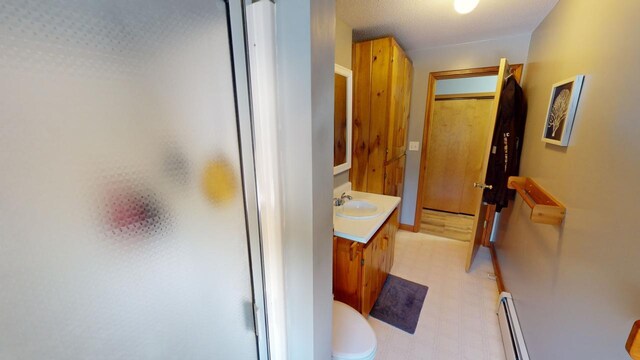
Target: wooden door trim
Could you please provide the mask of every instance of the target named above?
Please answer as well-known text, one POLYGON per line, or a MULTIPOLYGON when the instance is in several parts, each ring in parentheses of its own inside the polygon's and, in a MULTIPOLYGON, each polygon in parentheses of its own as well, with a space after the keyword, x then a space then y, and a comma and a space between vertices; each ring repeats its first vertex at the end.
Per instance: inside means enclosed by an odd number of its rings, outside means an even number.
POLYGON ((495 245, 491 242, 488 246, 489 248, 491 257, 498 290, 498 293, 501 293, 507 291, 506 287, 505 287, 500 267, 497 256, 497 253, 495 249, 495 245))
MULTIPOLYGON (((419 232, 420 228, 421 213, 423 202, 425 176, 427 165, 427 158, 428 146, 427 142, 435 99, 435 89, 437 80, 497 75, 499 71, 499 66, 493 66, 489 67, 484 67, 467 69, 432 72, 429 75, 427 89, 426 108, 422 139, 422 145, 419 172, 418 190, 416 202, 415 215, 413 227, 413 232, 419 232)), ((520 83, 522 74, 523 64, 514 64, 509 67, 518 82, 520 83)))

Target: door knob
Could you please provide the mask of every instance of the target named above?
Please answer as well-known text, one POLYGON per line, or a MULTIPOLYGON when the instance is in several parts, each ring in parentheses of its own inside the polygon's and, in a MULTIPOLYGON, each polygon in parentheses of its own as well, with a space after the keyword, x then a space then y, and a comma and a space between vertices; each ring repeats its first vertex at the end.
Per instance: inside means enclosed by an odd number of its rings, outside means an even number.
POLYGON ((481 183, 474 182, 473 185, 474 188, 487 189, 491 190, 493 187, 492 185, 488 185, 481 183))

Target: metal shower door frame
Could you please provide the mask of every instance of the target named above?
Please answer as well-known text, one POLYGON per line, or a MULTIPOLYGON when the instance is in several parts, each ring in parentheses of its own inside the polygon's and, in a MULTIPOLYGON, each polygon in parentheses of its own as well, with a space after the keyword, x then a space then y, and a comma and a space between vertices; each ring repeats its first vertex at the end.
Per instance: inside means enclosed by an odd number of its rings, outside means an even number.
POLYGON ((249 252, 249 260, 252 283, 253 309, 254 322, 259 359, 264 360, 270 359, 267 326, 263 255, 256 181, 252 113, 249 83, 248 55, 246 44, 245 0, 226 0, 228 13, 228 22, 233 71, 234 88, 236 104, 239 150, 240 154, 247 237, 249 252))

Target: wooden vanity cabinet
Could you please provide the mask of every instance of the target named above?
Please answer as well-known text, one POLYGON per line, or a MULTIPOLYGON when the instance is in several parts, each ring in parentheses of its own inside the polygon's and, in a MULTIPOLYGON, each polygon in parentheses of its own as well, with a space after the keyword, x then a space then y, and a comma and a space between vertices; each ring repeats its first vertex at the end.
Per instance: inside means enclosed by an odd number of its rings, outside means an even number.
POLYGON ((398 209, 396 208, 384 223, 366 244, 334 236, 333 271, 333 286, 334 298, 351 306, 367 317, 380 293, 394 261, 395 238, 398 228, 398 209))

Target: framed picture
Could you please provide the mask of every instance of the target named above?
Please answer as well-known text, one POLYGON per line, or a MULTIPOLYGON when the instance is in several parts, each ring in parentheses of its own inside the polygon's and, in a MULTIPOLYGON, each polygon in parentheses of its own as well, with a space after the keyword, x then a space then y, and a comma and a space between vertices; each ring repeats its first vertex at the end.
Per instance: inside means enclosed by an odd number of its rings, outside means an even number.
POLYGON ((564 80, 553 85, 547 114, 542 136, 542 141, 557 145, 564 146, 568 145, 570 135, 584 79, 584 75, 579 75, 574 78, 564 80))

